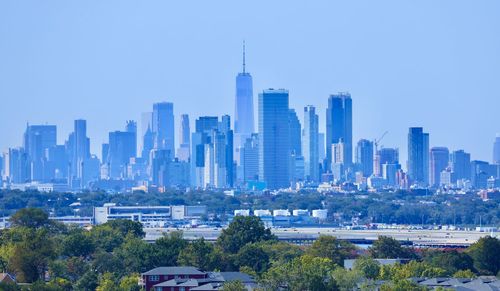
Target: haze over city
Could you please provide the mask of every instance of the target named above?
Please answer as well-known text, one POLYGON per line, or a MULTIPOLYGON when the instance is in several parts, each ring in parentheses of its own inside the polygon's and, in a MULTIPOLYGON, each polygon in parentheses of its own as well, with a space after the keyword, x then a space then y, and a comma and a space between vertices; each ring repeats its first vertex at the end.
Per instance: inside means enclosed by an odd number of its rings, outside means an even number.
POLYGON ((0 3, 0 94, 2 101, 0 109, 0 150, 21 145, 26 124, 56 124, 58 128, 58 143, 63 143, 73 128, 73 119, 83 118, 87 120, 92 153, 100 154, 102 143, 107 141, 108 132, 122 129, 126 120, 133 119, 140 123, 140 113, 151 110, 153 102, 173 102, 177 131, 181 114, 188 113, 192 124, 198 116, 234 114, 235 76, 241 69, 242 41, 247 41, 247 69, 253 76, 254 104, 257 113, 257 94, 267 88, 287 88, 290 93, 290 107, 296 109, 302 122, 302 108, 309 104, 316 105, 321 133, 325 131, 325 111, 329 95, 341 91, 350 91, 353 101, 353 141, 363 138, 372 140, 389 131, 382 144, 388 147, 399 147, 402 165, 406 160, 408 126, 422 126, 430 134, 430 146, 448 146, 450 150, 465 149, 473 158, 492 162, 492 142, 500 129, 495 119, 500 103, 500 38, 499 1, 421 1, 417 4, 398 1, 320 2, 310 5, 296 1, 259 1, 245 4, 228 1, 170 3, 155 0, 141 6, 132 1, 82 2, 53 1, 49 3, 30 1, 19 3, 13 1, 0 3))

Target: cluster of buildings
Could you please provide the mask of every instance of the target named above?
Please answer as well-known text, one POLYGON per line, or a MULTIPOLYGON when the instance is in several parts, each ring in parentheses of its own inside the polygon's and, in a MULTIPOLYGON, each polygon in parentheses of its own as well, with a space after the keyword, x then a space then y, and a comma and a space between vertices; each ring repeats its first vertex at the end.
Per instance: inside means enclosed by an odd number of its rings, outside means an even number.
POLYGON ((328 209, 315 209, 310 212, 306 209, 295 209, 291 212, 287 209, 277 209, 273 210, 261 209, 256 209, 252 211, 249 209, 239 209, 234 211, 234 216, 248 216, 252 215, 260 218, 266 227, 280 227, 301 226, 318 224, 326 221, 328 217, 328 209))
POLYGON ((201 116, 196 119, 192 128, 188 114, 181 114, 179 125, 179 142, 175 141, 174 104, 168 102, 154 103, 151 112, 142 113, 140 132, 135 121, 127 121, 123 129, 110 132, 108 141, 102 145, 100 157, 91 153, 86 120, 74 120, 74 129, 63 144, 57 144, 57 129, 55 125, 27 125, 22 146, 6 150, 0 157, 0 166, 3 187, 14 189, 35 189, 43 191, 79 191, 85 189, 106 189, 111 191, 154 190, 164 191, 169 188, 276 190, 289 188, 314 187, 324 183, 335 185, 346 183, 356 184, 358 188, 380 188, 441 187, 465 189, 484 189, 500 187, 500 137, 495 141, 493 162, 471 160, 470 154, 462 150, 451 151, 445 147, 430 147, 430 135, 420 127, 408 128, 408 158, 405 171, 400 163, 398 148, 378 148, 379 140, 362 139, 353 145, 352 97, 349 93, 332 94, 328 97, 324 133, 319 131, 319 113, 314 105, 305 106, 300 112, 289 107, 289 91, 282 89, 267 89, 258 94, 257 128, 254 128, 253 85, 252 76, 247 71, 243 60, 243 71, 237 75, 234 121, 230 115, 216 116, 201 116))

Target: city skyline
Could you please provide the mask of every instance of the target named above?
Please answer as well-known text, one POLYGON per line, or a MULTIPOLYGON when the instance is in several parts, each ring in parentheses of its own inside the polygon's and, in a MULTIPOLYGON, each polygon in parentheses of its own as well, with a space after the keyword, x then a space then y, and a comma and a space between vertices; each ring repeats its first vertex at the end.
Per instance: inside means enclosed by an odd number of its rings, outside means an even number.
MULTIPOLYGON (((349 91, 357 104, 353 112, 353 144, 362 138, 372 140, 389 130, 381 146, 400 148, 401 161, 406 161, 406 130, 412 126, 422 126, 432 135, 431 146, 445 146, 451 150, 464 149, 476 159, 491 161, 491 143, 499 129, 491 120, 499 103, 500 89, 496 81, 500 66, 498 31, 500 26, 494 12, 500 4, 492 0, 476 5, 453 1, 425 1, 416 6, 395 2, 365 3, 366 11, 353 4, 323 3, 313 6, 269 4, 271 8, 284 8, 284 13, 277 16, 283 24, 271 26, 267 16, 275 15, 260 2, 241 9, 226 3, 228 13, 217 14, 217 19, 207 18, 205 11, 214 13, 220 6, 203 4, 184 22, 173 13, 187 9, 186 5, 173 6, 156 2, 149 6, 131 7, 130 2, 123 1, 120 12, 132 19, 116 19, 116 24, 110 25, 106 17, 115 4, 102 4, 102 10, 94 11, 86 4, 64 4, 49 14, 41 13, 52 7, 31 2, 37 10, 2 2, 0 26, 12 28, 0 31, 6 42, 21 45, 0 47, 4 65, 0 69, 0 96, 4 96, 0 117, 0 150, 21 144, 25 124, 58 124, 58 145, 71 132, 73 119, 87 119, 88 135, 95 141, 91 146, 91 153, 100 153, 100 144, 107 141, 109 132, 122 128, 126 120, 140 120, 140 113, 150 111, 152 103, 172 101, 175 105, 175 121, 177 126, 181 114, 188 113, 193 124, 196 117, 206 115, 219 116, 234 113, 234 76, 241 68, 241 44, 246 39, 247 53, 247 71, 252 72, 255 93, 270 87, 288 89, 290 93, 290 107, 301 113, 305 105, 314 105, 319 118, 319 132, 324 133, 326 100, 331 93, 349 91), (340 16, 335 22, 300 21, 295 25, 293 20, 313 12, 323 18, 333 11, 340 16), (94 16, 96 24, 87 24, 84 15, 94 16), (187 24, 179 33, 167 28, 187 24), (263 24, 254 21, 260 12, 263 16, 263 24), (391 6, 398 7, 398 15, 391 14, 391 6), (86 43, 100 43, 99 48, 89 47, 86 43), (4 110, 25 105, 24 110, 4 110), (335 45, 338 39, 343 39, 343 46, 335 45), (36 21, 46 24, 35 29, 36 21), (19 24, 18 19, 34 19, 19 24), (116 37, 106 41, 108 33, 116 37), (428 20, 424 23, 418 20, 424 16, 428 20), (460 128, 459 135, 451 129, 460 128), (241 23, 239 18, 252 20, 241 23), (178 62, 173 56, 182 56, 178 62), (26 32, 26 38, 18 38, 26 32)), ((254 113, 258 106, 254 95, 254 113)))

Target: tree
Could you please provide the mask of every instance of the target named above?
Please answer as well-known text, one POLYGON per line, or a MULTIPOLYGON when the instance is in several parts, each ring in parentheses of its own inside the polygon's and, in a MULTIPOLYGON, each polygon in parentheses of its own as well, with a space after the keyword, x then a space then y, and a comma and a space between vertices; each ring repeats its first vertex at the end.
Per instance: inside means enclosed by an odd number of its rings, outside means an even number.
POLYGON ((363 280, 362 273, 358 271, 354 270, 347 270, 341 267, 337 267, 331 272, 331 276, 337 287, 341 290, 356 290, 357 285, 363 280))
POLYGON ((86 257, 93 253, 95 249, 94 243, 90 235, 84 233, 84 230, 76 229, 64 237, 62 241, 62 254, 69 257, 76 256, 86 257))
POLYGON ((476 277, 475 273, 470 270, 460 270, 456 272, 453 275, 454 278, 468 278, 473 279, 471 278, 476 278, 476 277))
POLYGON ((377 240, 373 244, 369 250, 370 254, 373 258, 389 259, 406 258, 413 258, 414 254, 410 251, 402 247, 400 243, 396 240, 390 237, 384 236, 379 236, 377 240))
POLYGON ((363 257, 358 257, 354 263, 354 267, 353 269, 361 273, 366 278, 371 279, 375 279, 379 276, 380 268, 380 264, 372 258, 368 256, 361 256, 363 257))
POLYGON ((98 279, 97 274, 93 271, 88 271, 76 282, 74 290, 77 291, 81 291, 96 290, 96 289, 98 285, 98 279))
POLYGON ((114 251, 116 256, 123 264, 125 273, 131 273, 144 272, 154 267, 155 262, 153 262, 153 246, 140 238, 136 237, 129 233, 126 238, 124 243, 114 251))
POLYGON ((9 260, 9 267, 15 271, 18 281, 31 283, 43 278, 44 275, 49 263, 56 255, 55 247, 52 239, 50 238, 46 229, 30 229, 23 228, 19 229, 13 229, 14 232, 20 231, 20 239, 13 244, 12 253, 9 260))
POLYGON ((128 235, 130 233, 135 236, 141 238, 145 237, 145 232, 143 231, 143 227, 141 223, 139 222, 134 221, 126 219, 119 219, 117 220, 112 220, 105 223, 104 225, 107 225, 114 229, 118 230, 122 235, 124 237, 128 235))
POLYGON ((261 247, 263 251, 267 253, 271 264, 276 265, 284 264, 289 262, 295 258, 300 257, 304 252, 299 246, 284 242, 275 241, 276 240, 262 241, 255 244, 261 247))
POLYGON ((495 275, 499 273, 500 269, 500 240, 489 236, 481 238, 475 243, 468 248, 467 253, 472 257, 474 266, 476 270, 485 275, 495 275))
POLYGON ((229 282, 225 282, 222 289, 224 291, 245 291, 247 290, 244 285, 241 281, 227 281, 229 282))
POLYGON ((133 273, 129 275, 121 278, 119 286, 121 288, 120 289, 124 291, 139 291, 142 289, 138 284, 138 282, 140 275, 136 273, 133 273))
POLYGON ((424 256, 424 261, 428 263, 432 266, 441 268, 447 271, 447 275, 451 275, 460 270, 473 269, 473 261, 471 257, 466 253, 460 253, 455 250, 447 252, 429 252, 424 256))
POLYGON ((210 270, 214 268, 214 260, 215 262, 214 253, 214 248, 212 244, 206 242, 203 237, 190 243, 185 248, 180 251, 177 261, 179 265, 189 266, 193 266, 198 268, 202 270, 210 270))
POLYGON ((155 261, 158 266, 176 266, 177 264, 179 255, 182 250, 187 247, 188 243, 182 236, 182 232, 173 232, 169 234, 164 234, 164 236, 156 240, 153 249, 153 253, 155 257, 155 261))
POLYGON ((269 266, 269 257, 265 251, 259 246, 255 244, 248 244, 241 248, 237 255, 236 259, 237 263, 240 267, 245 266, 249 267, 257 273, 261 273, 267 270, 269 266))
POLYGON ((427 288, 424 286, 419 286, 419 285, 415 283, 405 279, 406 280, 399 280, 393 281, 389 283, 384 284, 380 287, 380 291, 427 291, 427 288))
POLYGON ((117 285, 114 276, 110 273, 104 273, 99 279, 99 283, 95 290, 98 291, 121 291, 117 285))
POLYGON ((381 266, 379 274, 379 279, 386 280, 400 280, 407 279, 413 277, 427 277, 431 278, 438 277, 442 277, 447 273, 444 269, 433 267, 428 264, 424 262, 411 261, 407 264, 403 264, 385 265, 381 266))
POLYGON ((216 243, 225 251, 233 254, 238 252, 242 247, 249 243, 275 239, 270 230, 265 228, 260 218, 253 216, 235 216, 233 220, 226 229, 223 230, 216 243))
POLYGON ((285 264, 274 266, 267 271, 263 276, 263 283, 265 287, 271 290, 278 290, 282 289, 293 290, 308 290, 312 291, 329 290, 338 290, 334 280, 332 280, 330 275, 334 265, 332 261, 328 258, 314 257, 307 255, 303 255, 302 257, 296 258, 290 262, 285 264))
POLYGON ((10 217, 10 222, 12 227, 19 227, 38 228, 47 227, 52 224, 51 220, 48 218, 48 214, 41 209, 37 208, 23 208, 18 211, 10 217))
POLYGON ((94 227, 90 232, 90 236, 92 239, 94 246, 107 252, 113 251, 114 249, 122 244, 125 237, 122 232, 117 229, 113 229, 110 225, 102 224, 104 225, 99 225, 94 227))
POLYGON ((322 236, 317 239, 307 251, 306 253, 312 256, 317 257, 329 258, 334 263, 338 265, 342 266, 344 259, 349 258, 353 256, 352 252, 355 250, 355 246, 349 242, 339 240, 335 237, 331 236, 322 236))

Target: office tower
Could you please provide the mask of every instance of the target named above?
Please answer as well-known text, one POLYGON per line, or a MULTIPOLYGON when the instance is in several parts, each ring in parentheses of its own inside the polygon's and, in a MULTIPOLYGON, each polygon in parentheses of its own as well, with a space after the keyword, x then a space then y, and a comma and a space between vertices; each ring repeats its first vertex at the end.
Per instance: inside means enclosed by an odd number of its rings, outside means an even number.
POLYGON ((148 165, 151 150, 154 148, 154 144, 155 136, 151 129, 150 130, 149 126, 143 137, 143 143, 141 156, 145 161, 148 165))
POLYGON ((155 142, 154 147, 157 149, 165 149, 170 151, 172 157, 175 152, 174 149, 174 122, 173 103, 165 102, 160 103, 156 103, 153 105, 152 124, 152 131, 155 137, 155 142))
POLYGON ((441 172, 447 168, 449 164, 449 152, 448 148, 444 147, 433 147, 430 151, 430 175, 429 180, 431 186, 438 187, 441 185, 441 172))
POLYGON ((318 133, 318 149, 319 161, 321 164, 326 157, 325 138, 325 134, 323 133, 318 133))
POLYGON ((493 150, 493 163, 496 164, 500 164, 500 135, 497 135, 494 143, 493 150))
POLYGON ((427 185, 428 177, 425 176, 428 171, 429 164, 428 163, 428 159, 429 135, 423 132, 423 128, 419 127, 409 127, 408 142, 408 174, 413 183, 423 185, 427 185))
POLYGON ((0 156, 0 186, 1 186, 4 175, 4 161, 3 156, 0 156))
POLYGON ((396 148, 381 148, 375 156, 374 161, 374 168, 373 168, 375 177, 376 176, 382 176, 382 168, 383 164, 399 164, 399 150, 396 148))
POLYGON ((180 142, 179 147, 177 152, 177 156, 180 161, 189 161, 190 155, 190 128, 189 117, 186 113, 181 116, 180 128, 179 132, 180 136, 180 142))
POLYGON ((301 156, 302 154, 301 137, 301 125, 297 115, 294 109, 290 109, 289 111, 289 115, 290 137, 290 150, 291 154, 293 154, 297 156, 301 156))
POLYGON ((471 162, 471 183, 474 188, 479 189, 487 189, 487 182, 489 178, 493 177, 494 179, 499 178, 499 174, 500 166, 495 164, 489 164, 488 162, 475 160, 471 162))
POLYGON ((168 174, 168 165, 172 162, 171 153, 169 150, 161 149, 154 149, 150 151, 150 155, 149 159, 151 162, 150 172, 150 176, 152 184, 156 186, 163 187, 167 186, 168 174))
POLYGON ((243 181, 245 182, 258 180, 259 166, 259 157, 258 138, 258 134, 252 134, 251 137, 247 138, 242 149, 241 155, 242 155, 241 161, 241 165, 243 169, 243 181))
POLYGON ((318 182, 319 180, 319 145, 318 141, 319 131, 319 119, 314 106, 309 105, 304 108, 304 126, 302 140, 303 144, 304 168, 304 176, 307 181, 318 182))
POLYGON ((357 142, 355 158, 358 169, 362 172, 364 177, 370 177, 373 173, 373 154, 374 156, 373 149, 373 142, 365 139, 362 139, 357 142))
POLYGON ((245 46, 243 46, 243 71, 236 76, 236 94, 235 109, 234 132, 236 141, 235 142, 235 146, 237 147, 241 146, 244 142, 254 131, 254 114, 253 93, 252 76, 246 71, 245 56, 245 46))
POLYGON ((46 150, 46 157, 48 166, 50 170, 44 169, 45 175, 44 180, 49 180, 54 179, 59 180, 66 179, 68 174, 67 168, 69 163, 68 156, 65 145, 55 145, 46 150))
POLYGON ((471 163, 470 154, 465 152, 464 150, 458 150, 451 153, 450 158, 450 162, 451 170, 454 174, 455 181, 451 181, 454 183, 458 180, 471 180, 471 163))
POLYGON ((424 132, 423 137, 423 144, 424 148, 423 152, 424 164, 424 169, 423 167, 424 173, 424 183, 425 185, 429 185, 429 179, 430 175, 429 171, 430 167, 430 149, 429 134, 424 132))
MULTIPOLYGON (((338 143, 342 140, 345 148, 343 160, 347 169, 352 165, 352 101, 350 93, 339 93, 335 95, 330 95, 328 102, 328 107, 326 111, 326 145, 327 149, 331 149, 332 144, 338 143)), ((327 166, 332 163, 331 151, 327 150, 327 166)))
POLYGON ((133 136, 133 140, 130 140, 130 149, 133 149, 133 157, 136 157, 137 155, 137 124, 136 122, 132 120, 128 120, 126 123, 125 132, 129 133, 133 136))
POLYGON ((203 133, 208 137, 213 129, 218 129, 219 124, 218 117, 216 116, 203 116, 198 118, 195 122, 195 132, 202 133, 203 133))
POLYGON ((45 151, 49 148, 56 145, 57 141, 57 129, 55 125, 28 125, 24 134, 24 148, 29 160, 30 173, 29 175, 31 180, 36 181, 42 181, 44 174, 45 151))
POLYGON ((386 163, 382 165, 382 177, 386 180, 386 184, 389 186, 395 186, 398 184, 397 181, 397 174, 400 169, 401 171, 401 165, 398 163, 394 164, 390 164, 386 163))
POLYGON ((226 186, 233 187, 234 183, 235 176, 234 165, 234 133, 231 127, 231 121, 229 115, 223 115, 221 119, 221 123, 219 125, 219 131, 224 135, 225 157, 226 178, 225 180, 226 186))
POLYGON ((338 181, 342 181, 345 180, 345 170, 346 164, 344 159, 346 158, 345 151, 345 144, 344 144, 342 139, 340 139, 340 141, 331 145, 331 171, 333 175, 334 180, 338 181))
MULTIPOLYGON (((139 141, 140 141, 140 147, 141 157, 146 160, 150 159, 149 158, 149 152, 152 148, 153 146, 148 150, 147 151, 147 156, 142 156, 142 153, 145 152, 144 148, 144 144, 145 136, 147 133, 152 131, 152 119, 153 113, 151 112, 143 112, 141 115, 141 133, 139 141)), ((152 144, 154 144, 154 138, 153 136, 153 140, 152 144)))
POLYGON ((90 158, 90 140, 87 136, 86 129, 86 120, 74 120, 74 132, 70 134, 70 137, 67 144, 68 146, 68 150, 71 163, 71 168, 70 166, 71 173, 69 176, 69 181, 71 186, 79 188, 83 188, 84 169, 85 167, 84 163, 90 158))
POLYGON ((127 131, 115 131, 109 133, 109 138, 108 153, 107 158, 105 161, 109 166, 109 178, 126 178, 126 172, 130 159, 136 156, 136 133, 127 131))
POLYGON ((289 167, 290 153, 289 113, 289 98, 288 91, 283 89, 273 90, 275 89, 268 89, 259 94, 259 110, 258 108, 259 122, 259 179, 267 184, 268 189, 274 189, 285 188, 289 186, 290 179, 289 175, 290 171, 289 167))
POLYGON ((4 159, 5 169, 4 171, 6 179, 10 183, 15 183, 13 184, 29 182, 30 176, 30 170, 29 155, 25 152, 24 148, 9 148, 8 152, 4 153, 4 159))

